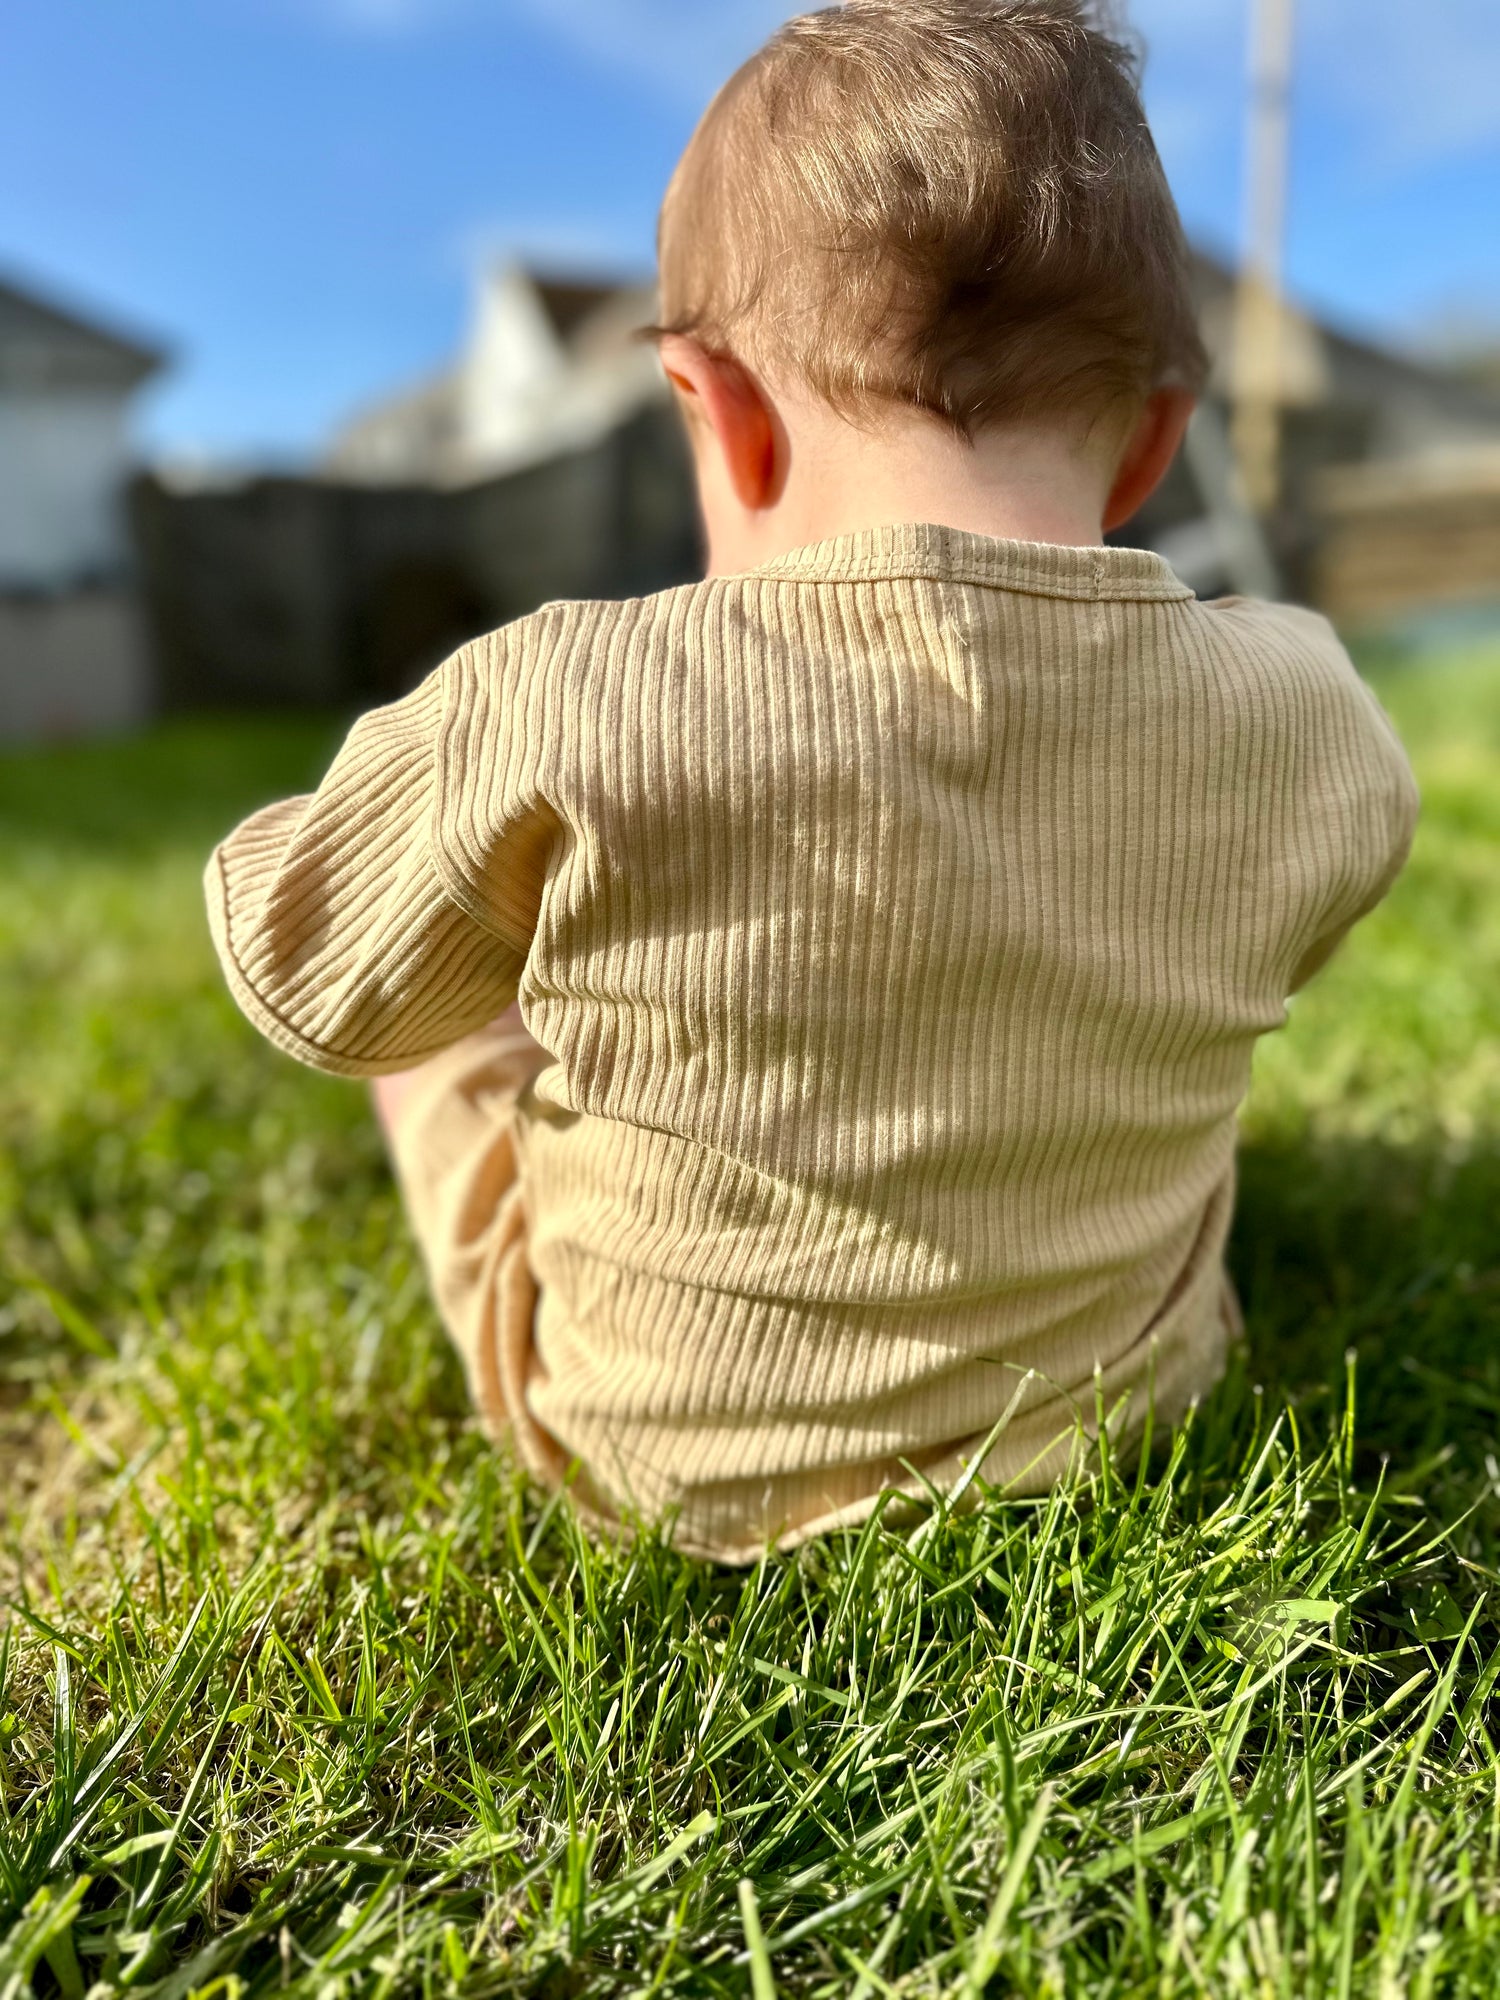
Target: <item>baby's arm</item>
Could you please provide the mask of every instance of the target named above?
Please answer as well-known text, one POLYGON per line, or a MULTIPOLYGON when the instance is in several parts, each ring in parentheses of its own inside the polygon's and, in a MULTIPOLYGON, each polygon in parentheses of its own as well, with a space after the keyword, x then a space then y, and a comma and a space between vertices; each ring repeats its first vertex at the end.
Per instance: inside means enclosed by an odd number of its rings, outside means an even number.
POLYGON ((1317 939, 1301 958, 1294 971, 1289 991, 1295 995, 1331 960, 1356 924, 1378 906, 1394 884, 1406 860, 1411 838, 1408 834, 1401 842, 1374 885, 1361 899, 1357 907, 1341 915, 1334 926, 1317 939))
POLYGON ((445 708, 445 667, 408 698, 360 719, 316 793, 272 806, 252 816, 215 850, 205 877, 211 929, 231 990, 246 1015, 275 1045, 312 1066, 339 1074, 372 1076, 407 1070, 504 1012, 513 1002, 529 943, 529 929, 480 921, 451 896, 433 837, 439 735, 445 708))
POLYGON ((1409 855, 1419 812, 1419 796, 1407 757, 1388 718, 1339 648, 1339 656, 1347 668, 1348 715, 1344 757, 1339 761, 1339 810, 1330 823, 1339 834, 1328 833, 1322 842, 1336 877, 1335 891, 1319 916, 1317 931, 1303 946, 1294 966, 1289 991, 1295 994, 1328 963, 1355 925, 1378 906, 1395 883, 1409 855))

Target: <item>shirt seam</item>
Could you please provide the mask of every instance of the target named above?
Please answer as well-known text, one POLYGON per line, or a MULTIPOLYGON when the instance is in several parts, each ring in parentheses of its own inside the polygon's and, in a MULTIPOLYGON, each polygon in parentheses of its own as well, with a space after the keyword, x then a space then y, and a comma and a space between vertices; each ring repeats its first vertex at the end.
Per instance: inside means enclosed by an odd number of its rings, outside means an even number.
POLYGON ((815 586, 823 584, 862 581, 926 581, 936 583, 964 583, 1017 595, 1080 602, 1192 602, 1196 593, 1180 582, 1176 585, 1142 583, 1139 587, 1104 590, 1104 563, 1098 561, 1088 582, 1075 587, 1047 583, 1039 579, 1017 580, 1004 579, 970 566, 953 566, 939 570, 910 565, 842 564, 819 570, 771 565, 707 581, 724 583, 756 581, 787 582, 815 586))

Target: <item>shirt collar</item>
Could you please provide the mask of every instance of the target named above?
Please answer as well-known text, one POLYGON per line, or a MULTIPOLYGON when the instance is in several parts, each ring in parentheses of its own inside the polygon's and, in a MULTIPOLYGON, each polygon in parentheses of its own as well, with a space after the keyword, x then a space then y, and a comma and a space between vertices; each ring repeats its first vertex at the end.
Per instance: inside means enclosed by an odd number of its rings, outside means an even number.
POLYGON ((909 523, 866 529, 799 548, 757 567, 750 575, 819 583, 904 578, 920 578, 986 585, 1032 595, 1089 600, 1187 600, 1194 595, 1163 558, 1148 550, 1110 546, 1082 547, 999 539, 932 523, 909 523))

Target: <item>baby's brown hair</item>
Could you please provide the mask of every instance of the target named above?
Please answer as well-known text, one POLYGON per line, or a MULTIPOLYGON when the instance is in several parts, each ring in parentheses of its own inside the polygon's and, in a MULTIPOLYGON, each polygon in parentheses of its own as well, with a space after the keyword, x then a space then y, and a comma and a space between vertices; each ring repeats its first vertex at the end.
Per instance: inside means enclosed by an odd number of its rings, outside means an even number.
POLYGON ((1076 412, 1091 418, 1136 404, 1168 382, 1198 389, 1205 372, 1179 218, 1143 113, 1132 52, 1095 23, 1085 0, 852 0, 787 22, 719 91, 688 146, 665 196, 659 232, 662 332, 685 333, 776 378, 793 375, 847 414, 882 401, 936 413, 964 437, 1008 419, 1076 412))

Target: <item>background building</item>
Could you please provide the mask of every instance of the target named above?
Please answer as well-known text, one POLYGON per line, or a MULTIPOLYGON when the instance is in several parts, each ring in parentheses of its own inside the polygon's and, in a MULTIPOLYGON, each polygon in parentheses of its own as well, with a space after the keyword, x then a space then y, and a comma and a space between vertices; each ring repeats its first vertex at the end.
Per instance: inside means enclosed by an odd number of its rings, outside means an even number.
MULTIPOLYGON (((336 434, 316 474, 204 485, 157 475, 140 482, 134 498, 163 699, 174 705, 298 700, 351 703, 402 691, 461 640, 555 597, 633 594, 694 576, 698 561, 694 502, 686 456, 654 354, 638 335, 655 310, 650 290, 504 265, 480 283, 469 336, 452 369, 359 413, 336 434)), ((1203 595, 1241 588, 1331 602, 1353 623, 1435 603, 1500 601, 1500 494, 1465 502, 1474 518, 1461 548, 1448 537, 1443 564, 1405 561, 1396 590, 1383 541, 1392 494, 1404 509, 1398 529, 1419 550, 1424 538, 1407 516, 1473 473, 1486 445, 1500 448, 1500 398, 1481 384, 1361 342, 1290 306, 1282 311, 1277 375, 1283 399, 1283 502, 1270 524, 1257 524, 1238 500, 1227 437, 1235 278, 1227 266, 1200 256, 1194 274, 1215 372, 1188 450, 1161 493, 1124 535, 1160 549, 1203 595)))
POLYGON ((639 336, 656 310, 653 289, 592 279, 564 280, 507 261, 481 276, 466 344, 452 369, 361 412, 336 433, 323 463, 329 476, 370 483, 411 482, 458 484, 507 472, 589 447, 645 405, 661 400, 661 382, 653 348, 639 336))
MULTIPOLYGON (((652 347, 639 336, 654 314, 650 289, 508 264, 482 278, 466 340, 451 368, 355 414, 305 475, 223 474, 160 467, 133 480, 129 511, 149 644, 145 648, 118 495, 129 459, 129 400, 161 357, 10 287, 0 289, 0 735, 15 738, 121 725, 158 708, 308 704, 352 706, 401 693, 462 641, 554 598, 640 594, 696 575, 699 563, 695 505, 685 447, 652 347)), ((1500 395, 1482 379, 1382 350, 1287 304, 1280 309, 1272 366, 1281 404, 1281 499, 1269 520, 1255 520, 1240 499, 1229 440, 1235 275, 1203 256, 1194 273, 1214 374, 1186 451, 1161 492, 1119 538, 1158 548, 1204 596, 1230 589, 1295 596, 1325 607, 1350 630, 1453 611, 1500 612, 1500 395)))
POLYGON ((130 425, 135 394, 163 363, 161 352, 64 309, 15 282, 0 280, 0 741, 112 727, 140 720, 152 706, 153 688, 133 581, 121 493, 131 462, 130 425))
POLYGON ((237 478, 214 484, 161 471, 136 483, 132 508, 148 592, 160 695, 168 706, 294 702, 355 703, 402 692, 463 640, 558 597, 615 596, 650 591, 691 576, 697 565, 696 515, 686 454, 653 350, 637 336, 652 314, 652 293, 625 285, 557 279, 509 265, 490 274, 479 287, 470 336, 453 369, 360 413, 336 434, 322 464, 308 476, 237 478))
POLYGON ((1500 393, 1478 374, 1412 358, 1357 337, 1286 301, 1274 316, 1275 350, 1258 357, 1280 400, 1281 491, 1278 507, 1263 525, 1250 521, 1238 493, 1229 445, 1230 404, 1234 386, 1235 274, 1229 265, 1200 254, 1193 265, 1200 321, 1213 366, 1206 395, 1186 448, 1165 485, 1122 536, 1158 548, 1201 594, 1272 591, 1318 605, 1350 630, 1467 606, 1500 619, 1500 393), (1456 506, 1468 525, 1462 542, 1431 561, 1433 541, 1445 538, 1456 506), (1410 538, 1406 554, 1393 566, 1392 535, 1410 538))

